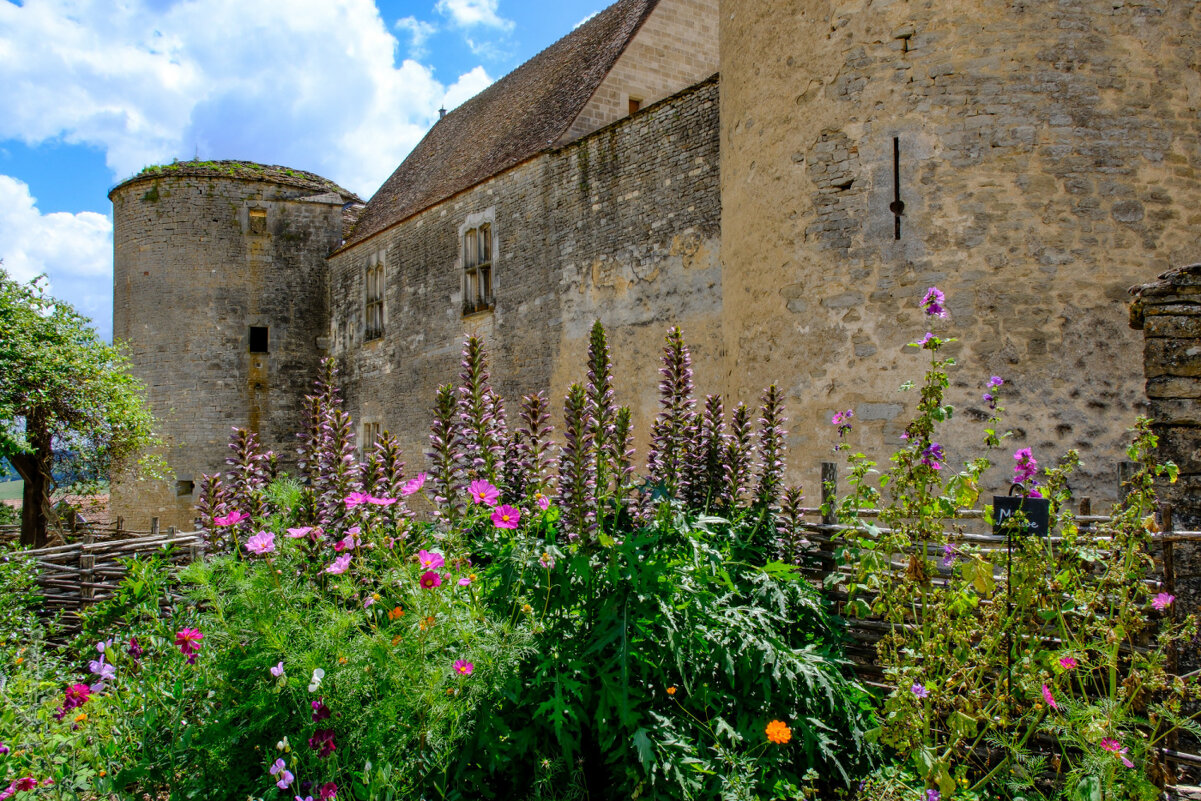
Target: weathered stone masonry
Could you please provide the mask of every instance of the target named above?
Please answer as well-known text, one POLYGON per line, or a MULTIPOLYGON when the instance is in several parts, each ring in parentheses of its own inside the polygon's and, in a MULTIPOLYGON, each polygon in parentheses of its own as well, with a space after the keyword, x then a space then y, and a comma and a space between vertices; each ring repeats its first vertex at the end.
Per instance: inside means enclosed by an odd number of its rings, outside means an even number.
POLYGON ((127 345, 135 374, 147 385, 151 405, 166 436, 166 459, 176 473, 174 482, 124 480, 114 484, 113 508, 120 514, 138 515, 133 525, 145 526, 153 515, 164 525, 190 526, 199 475, 223 469, 231 427, 247 427, 257 432, 265 445, 279 453, 286 468, 294 459, 301 400, 319 363, 318 339, 326 334, 325 255, 341 242, 343 204, 355 197, 309 174, 231 163, 218 169, 188 162, 136 177, 113 189, 115 254, 114 337, 127 345), (267 328, 268 353, 250 353, 250 327, 267 328))
POLYGON ((716 385, 720 338, 720 304, 717 82, 714 78, 567 146, 536 157, 330 258, 334 355, 345 370, 342 378, 350 411, 362 422, 378 422, 401 438, 410 463, 423 464, 433 397, 438 385, 456 380, 463 337, 470 332, 486 336, 495 386, 515 413, 522 394, 548 389, 557 412, 567 385, 582 378, 589 327, 598 318, 608 327, 620 392, 639 392, 639 396, 619 395, 618 401, 632 406, 643 434, 655 412, 658 361, 666 328, 678 322, 690 336, 700 382, 716 385), (466 219, 486 213, 495 221, 494 309, 463 317, 459 234, 466 219), (388 267, 385 336, 363 343, 362 316, 363 274, 370 255, 383 249, 388 267))

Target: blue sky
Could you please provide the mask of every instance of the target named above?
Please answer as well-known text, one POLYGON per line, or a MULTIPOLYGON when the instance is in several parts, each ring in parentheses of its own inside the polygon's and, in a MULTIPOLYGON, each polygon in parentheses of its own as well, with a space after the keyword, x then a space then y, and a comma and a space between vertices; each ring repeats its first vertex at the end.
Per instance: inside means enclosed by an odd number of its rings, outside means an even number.
POLYGON ((24 280, 46 272, 53 292, 92 318, 104 339, 111 336, 112 225, 107 190, 145 165, 180 159, 245 159, 312 170, 368 198, 431 126, 441 105, 452 109, 607 5, 609 0, 174 0, 0 0, 0 197, 0 258, 9 274, 24 280))

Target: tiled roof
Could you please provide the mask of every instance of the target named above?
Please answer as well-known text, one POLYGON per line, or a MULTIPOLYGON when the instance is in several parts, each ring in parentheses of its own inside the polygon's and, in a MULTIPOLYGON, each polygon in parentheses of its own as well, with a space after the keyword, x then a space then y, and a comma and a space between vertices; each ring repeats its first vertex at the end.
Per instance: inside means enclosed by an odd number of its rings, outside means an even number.
POLYGON ((109 196, 119 188, 139 181, 168 176, 191 176, 220 177, 269 182, 298 188, 318 194, 333 192, 338 194, 346 201, 359 200, 357 195, 314 173, 275 165, 264 165, 246 161, 222 160, 218 161, 185 161, 147 167, 134 176, 120 183, 110 191, 109 196))
POLYGON ((620 0, 439 120, 368 203, 346 243, 346 248, 544 151, 555 146, 589 100, 659 0, 620 0))

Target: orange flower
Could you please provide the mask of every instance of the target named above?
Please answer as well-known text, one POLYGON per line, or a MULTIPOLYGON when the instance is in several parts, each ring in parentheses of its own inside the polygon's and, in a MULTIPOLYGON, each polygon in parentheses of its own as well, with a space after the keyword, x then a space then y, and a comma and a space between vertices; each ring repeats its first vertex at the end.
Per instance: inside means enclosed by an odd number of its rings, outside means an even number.
POLYGON ((783 721, 773 720, 766 726, 766 735, 770 742, 780 744, 784 744, 788 743, 791 737, 791 732, 788 726, 783 721))
POLYGON ((22 664, 25 660, 24 661, 24 657, 17 657, 15 661, 16 664, 18 665, 22 664))
POLYGON ((674 696, 678 689, 674 686, 670 686, 666 688, 666 693, 670 696, 674 696))
POLYGON ((343 656, 338 658, 338 663, 343 665, 347 663, 348 659, 343 656))
POLYGON ((402 635, 397 635, 392 639, 391 643, 394 647, 402 641, 402 635))
POLYGON ((394 609, 388 612, 388 616, 389 620, 395 620, 399 618, 404 615, 404 611, 400 606, 396 606, 394 609))
POLYGON ((79 724, 85 722, 88 718, 87 713, 79 713, 74 719, 74 723, 79 724))

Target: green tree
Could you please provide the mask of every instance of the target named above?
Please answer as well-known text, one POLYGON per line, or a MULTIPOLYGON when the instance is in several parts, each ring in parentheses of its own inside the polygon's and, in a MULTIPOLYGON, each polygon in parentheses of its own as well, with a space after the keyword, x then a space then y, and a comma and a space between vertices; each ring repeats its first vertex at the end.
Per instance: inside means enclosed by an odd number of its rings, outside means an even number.
POLYGON ((0 457, 7 457, 24 480, 21 544, 39 547, 45 544, 48 524, 56 520, 50 497, 56 488, 52 468, 56 454, 69 457, 74 474, 110 476, 155 443, 152 416, 146 407, 144 387, 129 372, 129 363, 118 349, 100 340, 88 320, 67 303, 49 296, 43 276, 27 284, 14 280, 0 266, 0 457))

